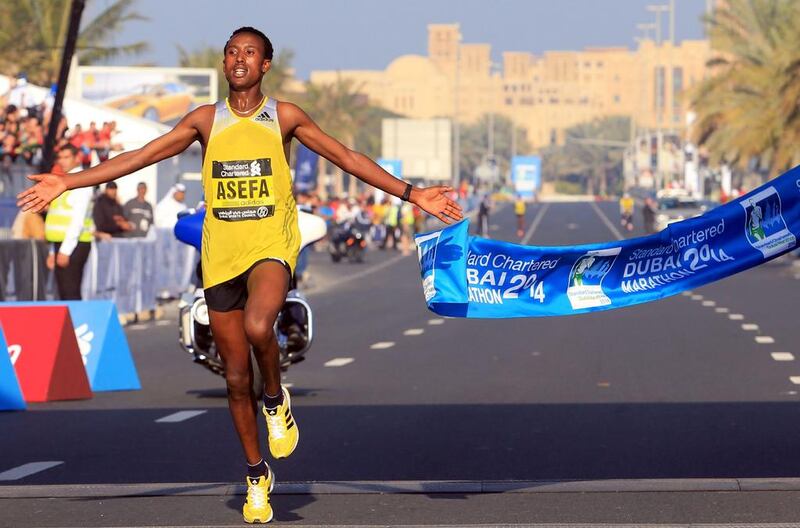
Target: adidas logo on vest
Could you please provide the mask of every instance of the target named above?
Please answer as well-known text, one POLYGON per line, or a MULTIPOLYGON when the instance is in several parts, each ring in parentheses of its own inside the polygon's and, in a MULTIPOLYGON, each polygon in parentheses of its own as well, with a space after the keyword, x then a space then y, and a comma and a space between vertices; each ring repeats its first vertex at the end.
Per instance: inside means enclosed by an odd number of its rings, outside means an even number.
POLYGON ((274 120, 273 119, 266 110, 263 110, 259 115, 254 118, 255 121, 266 122, 271 122, 274 120))

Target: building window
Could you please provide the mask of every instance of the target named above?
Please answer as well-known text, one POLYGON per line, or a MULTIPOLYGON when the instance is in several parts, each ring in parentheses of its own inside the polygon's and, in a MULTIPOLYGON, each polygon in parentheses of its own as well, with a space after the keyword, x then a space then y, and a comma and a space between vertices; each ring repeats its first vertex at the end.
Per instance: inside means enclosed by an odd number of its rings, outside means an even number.
POLYGON ((665 107, 665 69, 662 65, 655 68, 654 83, 654 102, 655 108, 659 113, 663 111, 665 107))
POLYGON ((596 66, 598 68, 602 68, 604 64, 603 63, 602 61, 597 61, 596 66))
POLYGON ((619 95, 617 94, 616 93, 613 97, 614 104, 615 103, 620 103, 621 99, 619 95))
POLYGON ((513 105, 513 98, 509 97, 505 98, 505 104, 511 106, 509 105, 513 105))
POLYGON ((672 96, 673 118, 673 122, 677 123, 680 121, 681 107, 681 103, 680 98, 683 91, 683 71, 682 67, 674 67, 672 73, 672 96))

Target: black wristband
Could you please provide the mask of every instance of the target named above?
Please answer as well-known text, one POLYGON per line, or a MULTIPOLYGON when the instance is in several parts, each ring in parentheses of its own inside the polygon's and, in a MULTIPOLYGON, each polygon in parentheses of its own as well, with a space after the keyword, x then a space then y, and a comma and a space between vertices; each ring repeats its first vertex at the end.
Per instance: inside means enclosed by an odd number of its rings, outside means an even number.
POLYGON ((406 187, 401 198, 404 201, 409 201, 411 193, 413 187, 411 183, 407 183, 406 187))

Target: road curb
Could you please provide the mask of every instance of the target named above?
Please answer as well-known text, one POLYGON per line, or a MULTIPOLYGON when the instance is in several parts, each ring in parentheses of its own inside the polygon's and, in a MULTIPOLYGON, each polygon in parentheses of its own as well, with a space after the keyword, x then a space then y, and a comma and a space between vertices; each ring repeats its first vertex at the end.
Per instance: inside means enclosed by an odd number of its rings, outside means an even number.
MULTIPOLYGON (((277 483, 273 493, 280 495, 378 494, 470 494, 493 493, 623 493, 646 492, 742 492, 765 491, 800 491, 800 478, 723 478, 719 479, 636 479, 556 481, 343 481, 293 482, 277 483)), ((245 495, 245 485, 226 483, 140 483, 136 484, 91 484, 55 485, 0 486, 0 499, 41 498, 90 498, 168 496, 222 496, 245 495)))

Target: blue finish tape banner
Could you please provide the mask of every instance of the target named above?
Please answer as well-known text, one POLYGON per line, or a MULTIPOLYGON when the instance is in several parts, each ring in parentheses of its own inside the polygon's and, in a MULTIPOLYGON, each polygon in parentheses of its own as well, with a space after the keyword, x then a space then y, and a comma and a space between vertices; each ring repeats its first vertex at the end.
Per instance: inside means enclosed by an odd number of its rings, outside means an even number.
POLYGON ((658 234, 614 242, 564 247, 546 247, 528 246, 486 239, 469 235, 467 221, 415 237, 426 302, 433 312, 445 316, 479 318, 502 318, 568 315, 623 307, 660 299, 719 280, 763 263, 795 248, 800 234, 800 167, 796 167, 746 195, 697 217, 671 224, 658 234))

